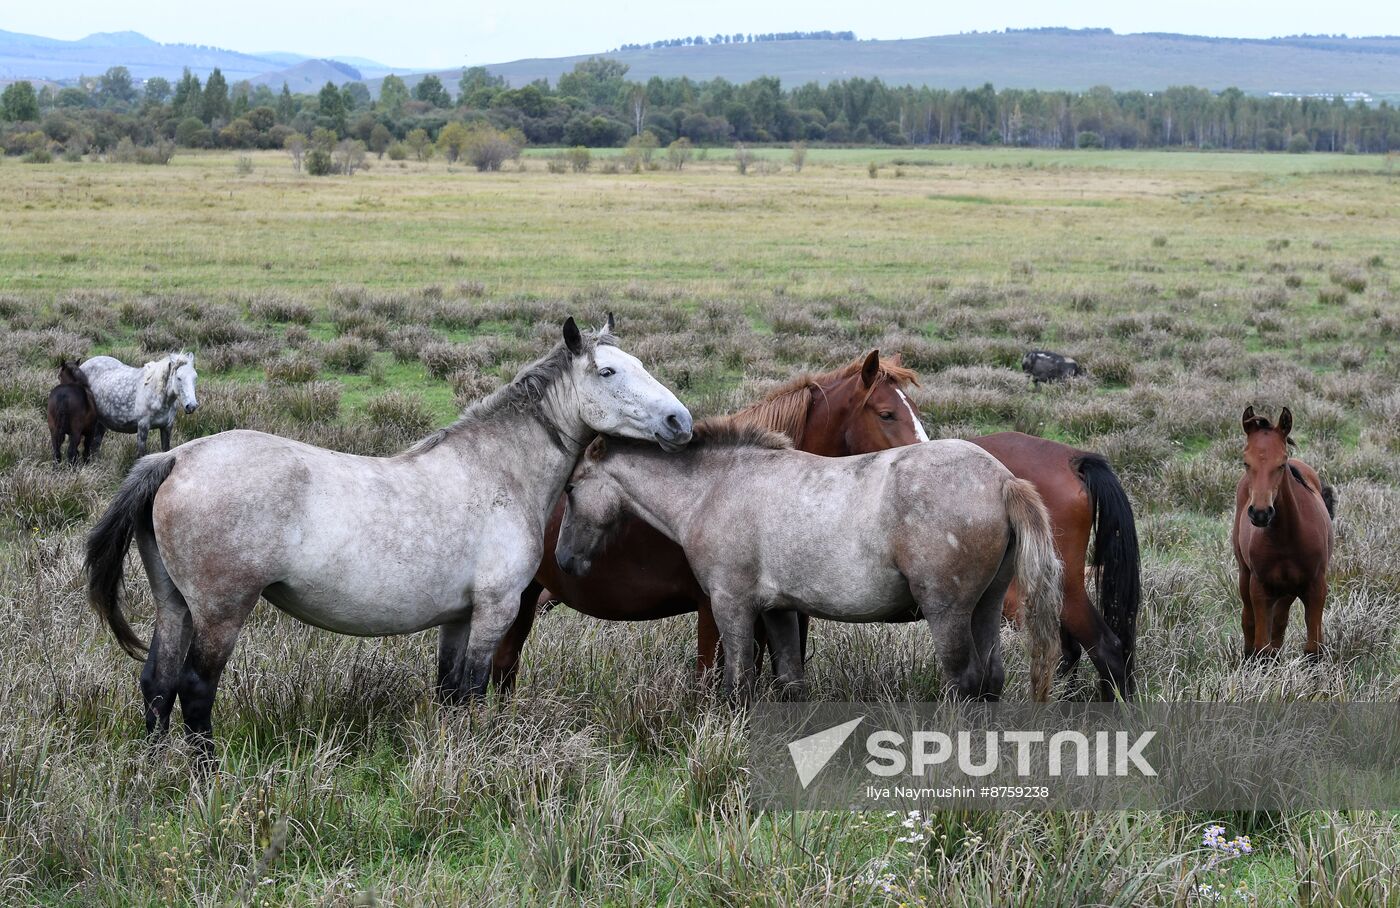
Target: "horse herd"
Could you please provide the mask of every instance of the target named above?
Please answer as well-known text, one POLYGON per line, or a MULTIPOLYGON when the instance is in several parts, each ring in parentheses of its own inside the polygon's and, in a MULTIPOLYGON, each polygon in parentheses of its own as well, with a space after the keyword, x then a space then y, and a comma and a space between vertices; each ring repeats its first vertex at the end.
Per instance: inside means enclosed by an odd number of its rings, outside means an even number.
MULTIPOLYGON (((242 627, 261 597, 303 622, 348 635, 381 636, 440 628, 437 692, 448 702, 481 698, 491 683, 509 692, 539 604, 549 595, 595 618, 641 621, 698 612, 698 667, 702 674, 721 664, 723 690, 743 700, 751 696, 766 649, 783 695, 801 696, 810 617, 856 622, 926 621, 945 682, 959 698, 996 699, 1003 689, 1000 623, 1016 619, 1026 628, 1034 698, 1048 699, 1054 675, 1087 654, 1099 672, 1101 698, 1132 697, 1140 564, 1134 517, 1122 484, 1104 457, 1019 432, 930 442, 905 392, 917 374, 877 351, 831 372, 800 376, 743 411, 695 423, 677 398, 616 344, 611 315, 596 333, 565 320, 560 344, 448 426, 394 457, 357 457, 250 430, 227 431, 168 449, 169 426, 179 408, 195 409, 193 357, 183 353, 133 370, 103 356, 64 370, 64 388, 82 388, 106 427, 139 433, 159 426, 166 451, 139 458, 87 540, 88 598, 126 652, 145 663, 140 682, 148 732, 165 733, 177 698, 188 733, 210 746, 214 695, 242 627), (135 541, 157 608, 149 647, 133 631, 119 607, 126 553, 135 541)), ((1242 419, 1247 441, 1232 537, 1239 566, 1246 654, 1277 652, 1294 597, 1306 603, 1308 655, 1318 655, 1334 495, 1308 466, 1287 456, 1292 417, 1285 408, 1276 425, 1249 409, 1242 419)))

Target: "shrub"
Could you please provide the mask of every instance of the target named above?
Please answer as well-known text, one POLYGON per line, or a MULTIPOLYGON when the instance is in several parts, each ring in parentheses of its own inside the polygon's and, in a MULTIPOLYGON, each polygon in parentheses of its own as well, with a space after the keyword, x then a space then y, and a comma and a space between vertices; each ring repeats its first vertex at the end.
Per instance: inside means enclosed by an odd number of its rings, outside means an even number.
POLYGON ((1324 287, 1319 289, 1318 294, 1318 303, 1325 305, 1341 305, 1345 303, 1348 295, 1345 289, 1338 287, 1324 287))
POLYGON ((1313 144, 1310 138, 1304 133, 1296 133, 1289 141, 1287 145, 1287 152, 1290 154, 1305 154, 1314 150, 1313 144))
POLYGON ((523 134, 514 129, 507 131, 497 129, 485 123, 478 123, 466 132, 464 148, 464 156, 479 172, 498 171, 505 162, 517 159, 524 144, 523 134))
POLYGON ((798 142, 793 147, 790 154, 790 160, 793 167, 796 172, 800 172, 804 166, 808 150, 805 142, 798 142))
POLYGON ((1334 283, 1354 293, 1361 293, 1365 291, 1367 284, 1367 279, 1364 273, 1355 269, 1334 268, 1329 273, 1329 279, 1334 283))
POLYGON ((1091 131, 1083 131, 1078 134, 1076 141, 1077 147, 1081 149, 1099 149, 1103 147, 1103 138, 1099 133, 1091 131))
POLYGON ((390 391, 367 400, 365 407, 365 414, 371 426, 382 432, 390 433, 401 438, 412 438, 424 435, 432 428, 433 420, 420 395, 394 391, 390 391))
POLYGON ((566 152, 567 159, 573 171, 577 173, 588 171, 591 165, 591 153, 588 148, 581 146, 575 146, 566 152))
POLYGON ((569 168, 569 163, 565 155, 561 153, 549 157, 546 161, 546 167, 548 172, 554 174, 564 174, 569 168))
POLYGON ((753 152, 740 142, 734 146, 734 160, 738 173, 742 175, 746 174, 750 165, 753 160, 753 152))
POLYGON ((255 318, 266 322, 283 323, 293 323, 301 325, 308 325, 314 320, 315 312, 311 306, 303 302, 277 297, 256 299, 249 307, 250 314, 255 318))
POLYGON ((391 161, 403 161, 407 160, 410 150, 403 142, 394 142, 387 148, 387 155, 391 161))
POLYGON ((360 337, 350 335, 341 337, 324 345, 322 358, 327 366, 344 372, 354 374, 363 372, 372 360, 375 348, 372 343, 360 337))
POLYGON ((691 158, 693 149, 692 144, 688 138, 682 137, 670 143, 667 148, 667 163, 672 169, 680 171, 691 158))
POLYGON ((317 147, 307 152, 305 158, 305 168, 307 173, 313 176, 326 176, 335 172, 334 162, 330 151, 317 147))
POLYGON ((267 364, 264 369, 266 380, 273 384, 294 384, 311 382, 319 376, 320 364, 317 360, 305 354, 296 354, 289 357, 280 358, 267 364))
POLYGON ((432 377, 443 379, 471 365, 472 357, 470 349, 465 346, 445 341, 432 341, 422 345, 417 356, 432 377))

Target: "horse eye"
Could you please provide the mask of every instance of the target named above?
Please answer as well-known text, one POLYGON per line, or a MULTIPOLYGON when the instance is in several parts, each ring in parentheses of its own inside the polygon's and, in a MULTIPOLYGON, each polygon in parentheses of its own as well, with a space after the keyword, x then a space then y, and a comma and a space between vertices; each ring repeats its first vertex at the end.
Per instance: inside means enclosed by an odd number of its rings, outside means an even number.
POLYGON ((564 491, 566 495, 571 495, 574 490, 574 486, 572 483, 568 483, 564 491))
POLYGON ((615 374, 615 370, 610 367, 605 367, 600 369, 598 373, 599 377, 609 377, 615 374))
POLYGON ((879 414, 882 420, 892 420, 896 417, 892 412, 888 411, 884 411, 879 414))

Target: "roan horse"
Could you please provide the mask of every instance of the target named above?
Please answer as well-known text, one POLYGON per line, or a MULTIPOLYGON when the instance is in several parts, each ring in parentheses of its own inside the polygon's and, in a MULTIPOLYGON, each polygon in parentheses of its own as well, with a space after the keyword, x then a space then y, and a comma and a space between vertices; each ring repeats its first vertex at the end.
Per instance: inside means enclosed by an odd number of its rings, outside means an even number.
POLYGON ((199 406, 196 394, 196 375, 193 353, 178 352, 139 367, 131 367, 110 356, 97 356, 86 361, 80 366, 93 392, 100 420, 96 436, 96 446, 100 446, 106 430, 137 435, 137 456, 146 455, 148 431, 152 428, 159 429, 163 451, 170 450, 170 434, 178 412, 193 413, 199 406))
POLYGON ((830 620, 877 623, 920 615, 929 623, 945 682, 963 699, 996 699, 1005 685, 999 631, 1004 593, 1014 577, 1023 592, 1031 641, 1033 694, 1047 699, 1057 658, 1061 563, 1054 549, 1049 518, 1032 484, 1017 479, 986 452, 964 441, 935 441, 856 457, 824 458, 791 449, 788 437, 724 418, 699 422, 688 449, 664 460, 638 444, 597 440, 585 453, 566 488, 567 504, 555 554, 565 572, 583 574, 627 512, 640 516, 681 547, 710 601, 726 650, 724 689, 742 699, 752 694, 753 661, 736 655, 753 652, 755 621, 764 619, 781 686, 802 685, 803 665, 795 612, 830 620))
POLYGON ((88 382, 76 363, 64 362, 60 368, 59 383, 50 392, 47 405, 47 420, 50 432, 53 457, 56 463, 61 462, 64 438, 68 438, 68 460, 70 464, 77 464, 79 443, 82 442, 82 459, 85 464, 93 453, 97 411, 88 382))
MULTIPOLYGON (((640 518, 629 516, 617 530, 617 544, 598 554, 587 576, 573 577, 559 570, 553 552, 566 502, 560 497, 546 530, 544 552, 534 584, 527 588, 518 617, 499 647, 493 674, 498 686, 508 689, 516 679, 521 652, 536 617, 536 599, 542 587, 574 609, 595 618, 615 620, 652 620, 699 611, 698 668, 702 675, 714 666, 719 640, 707 597, 687 564, 684 551, 640 518)), ((900 365, 898 358, 882 359, 877 350, 834 371, 800 376, 769 393, 762 401, 735 414, 737 422, 787 433, 796 448, 815 454, 838 456, 875 452, 928 439, 901 388, 915 379, 915 372, 900 365)))
POLYGON ((1276 426, 1249 407, 1241 419, 1246 438, 1243 460, 1245 472, 1237 487, 1232 543, 1238 567, 1245 657, 1277 655, 1284 642, 1290 608, 1295 598, 1301 598, 1305 608, 1306 633, 1305 656, 1318 659, 1322 640, 1322 615, 1328 590, 1327 571, 1333 545, 1332 519, 1335 511, 1335 494, 1309 465, 1288 456, 1293 416, 1288 408, 1282 409, 1276 426))
POLYGON ((392 458, 352 456, 257 432, 226 431, 138 461, 89 538, 86 562, 91 603, 129 654, 146 662, 141 681, 148 731, 164 732, 178 693, 188 733, 208 745, 212 736, 211 710, 220 677, 244 623, 261 596, 305 623, 344 634, 381 637, 441 626, 438 683, 445 700, 479 697, 486 691, 492 657, 539 562, 546 520, 579 456, 596 432, 621 435, 675 450, 691 439, 689 412, 632 357, 617 348, 609 324, 595 336, 582 334, 570 318, 563 325, 563 342, 447 427, 392 458), (135 538, 158 608, 149 653, 123 617, 118 602, 125 552, 135 538))

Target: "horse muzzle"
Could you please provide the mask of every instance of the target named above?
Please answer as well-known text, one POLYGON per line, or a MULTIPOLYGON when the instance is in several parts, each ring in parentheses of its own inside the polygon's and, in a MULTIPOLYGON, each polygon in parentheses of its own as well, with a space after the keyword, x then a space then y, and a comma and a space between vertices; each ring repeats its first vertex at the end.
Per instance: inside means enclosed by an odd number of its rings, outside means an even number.
POLYGON ((666 416, 660 429, 652 434, 659 446, 668 453, 674 453, 688 444, 692 437, 692 418, 687 410, 682 409, 666 416))
POLYGON ((191 403, 185 404, 184 409, 185 414, 192 414, 199 408, 199 404, 197 403, 191 403))
POLYGON ((1261 509, 1257 509, 1250 505, 1247 509, 1247 514, 1252 524, 1258 528, 1264 528, 1269 526, 1272 522, 1276 513, 1275 507, 1271 506, 1261 509))
POLYGON ((577 557, 572 552, 563 552, 556 550, 556 560, 560 569, 567 575, 577 577, 587 574, 591 566, 589 559, 577 557))

